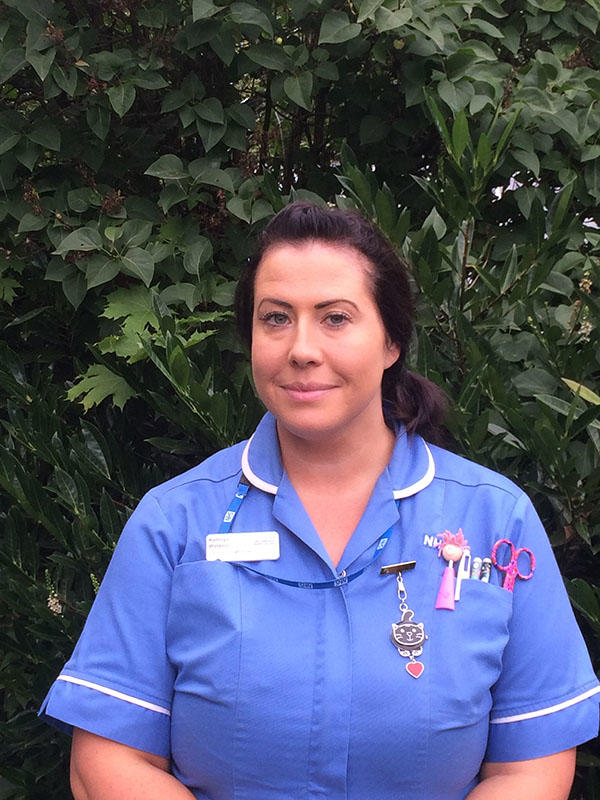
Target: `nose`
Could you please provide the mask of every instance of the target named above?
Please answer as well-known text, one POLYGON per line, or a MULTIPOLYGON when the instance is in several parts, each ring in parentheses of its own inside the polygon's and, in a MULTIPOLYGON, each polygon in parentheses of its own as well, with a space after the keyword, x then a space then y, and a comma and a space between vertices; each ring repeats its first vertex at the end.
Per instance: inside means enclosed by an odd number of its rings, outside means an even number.
POLYGON ((289 352, 289 362, 293 365, 299 367, 304 367, 318 364, 322 361, 322 356, 318 338, 318 332, 314 330, 308 321, 298 320, 294 327, 289 352))

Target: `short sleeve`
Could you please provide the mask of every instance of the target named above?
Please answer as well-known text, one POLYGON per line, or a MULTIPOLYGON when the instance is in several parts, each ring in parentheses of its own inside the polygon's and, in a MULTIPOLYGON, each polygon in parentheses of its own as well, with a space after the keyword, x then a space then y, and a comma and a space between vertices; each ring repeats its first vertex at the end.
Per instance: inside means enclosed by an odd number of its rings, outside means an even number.
POLYGON ((173 570, 179 556, 180 546, 156 499, 149 493, 142 500, 125 526, 83 630, 72 656, 51 688, 40 710, 40 716, 67 733, 75 726, 127 745, 165 757, 170 755, 170 714, 174 674, 167 656, 166 627, 173 570))
POLYGON ((535 554, 536 568, 533 577, 527 581, 516 579, 508 643, 504 651, 501 675, 493 690, 493 703, 486 761, 515 761, 549 755, 575 746, 595 737, 598 731, 598 705, 600 687, 592 668, 582 635, 579 630, 547 536, 530 501, 523 495, 516 503, 506 535, 518 547, 527 547, 535 554))

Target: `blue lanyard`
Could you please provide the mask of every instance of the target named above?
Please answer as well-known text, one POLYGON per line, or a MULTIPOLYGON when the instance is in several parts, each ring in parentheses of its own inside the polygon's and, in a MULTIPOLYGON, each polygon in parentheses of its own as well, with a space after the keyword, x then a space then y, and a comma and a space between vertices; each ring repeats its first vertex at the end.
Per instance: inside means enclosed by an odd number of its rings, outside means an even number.
MULTIPOLYGON (((335 579, 319 582, 293 581, 263 573, 244 564, 238 564, 246 569, 272 581, 289 586, 306 589, 326 589, 345 585, 353 581, 365 572, 381 554, 388 542, 394 526, 392 524, 380 538, 376 546, 372 557, 368 564, 361 569, 349 575, 343 573, 335 579)), ((218 533, 230 533, 236 515, 250 487, 247 483, 240 482, 221 524, 218 533)), ((395 504, 399 505, 398 499, 395 504)))

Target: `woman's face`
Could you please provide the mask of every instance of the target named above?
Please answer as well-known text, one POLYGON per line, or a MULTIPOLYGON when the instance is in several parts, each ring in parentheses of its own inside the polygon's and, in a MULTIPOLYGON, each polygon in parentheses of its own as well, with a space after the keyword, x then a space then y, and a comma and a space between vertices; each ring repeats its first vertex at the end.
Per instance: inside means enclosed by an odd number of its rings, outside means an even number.
POLYGON ((316 240, 295 244, 276 245, 267 250, 258 267, 255 280, 252 345, 252 367, 257 390, 266 407, 277 419, 280 427, 301 438, 317 440, 340 433, 354 427, 365 436, 382 424, 381 383, 383 371, 394 363, 399 355, 399 348, 389 341, 370 288, 369 262, 360 252, 349 246, 337 246, 316 240))

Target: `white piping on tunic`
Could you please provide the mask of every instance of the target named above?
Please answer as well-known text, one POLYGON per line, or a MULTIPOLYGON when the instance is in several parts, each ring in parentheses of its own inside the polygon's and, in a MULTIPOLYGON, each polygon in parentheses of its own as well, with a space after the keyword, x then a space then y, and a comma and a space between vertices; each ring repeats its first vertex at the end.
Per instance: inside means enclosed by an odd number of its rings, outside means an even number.
POLYGON ((580 702, 592 696, 600 691, 600 685, 585 692, 584 693, 564 702, 539 710, 511 716, 497 718, 490 720, 490 724, 501 724, 521 721, 551 714, 552 713, 563 710, 580 702))
MULTIPOLYGON (((435 475, 435 465, 433 456, 427 444, 423 441, 428 457, 428 467, 423 477, 413 484, 405 488, 392 491, 395 500, 405 498, 413 495, 425 488, 431 483, 435 475)), ((243 474, 255 487, 272 494, 277 494, 278 486, 267 482, 258 477, 253 471, 250 466, 248 456, 249 450, 254 434, 247 443, 242 454, 241 463, 243 474)))
POLYGON ((393 495, 394 499, 400 499, 412 496, 428 486, 433 480, 435 473, 435 465, 433 456, 427 444, 423 441, 426 450, 428 455, 428 466, 425 475, 417 482, 403 489, 398 490, 394 490, 393 495))
POLYGON ((149 702, 125 694, 107 687, 78 678, 62 674, 57 677, 57 679, 96 690, 102 693, 113 697, 167 716, 171 716, 170 710, 149 702))
POLYGON ((254 437, 254 433, 248 441, 243 452, 241 461, 243 474, 255 487, 272 494, 277 494, 278 488, 277 486, 264 481, 255 474, 250 467, 248 457, 249 448, 254 437))

